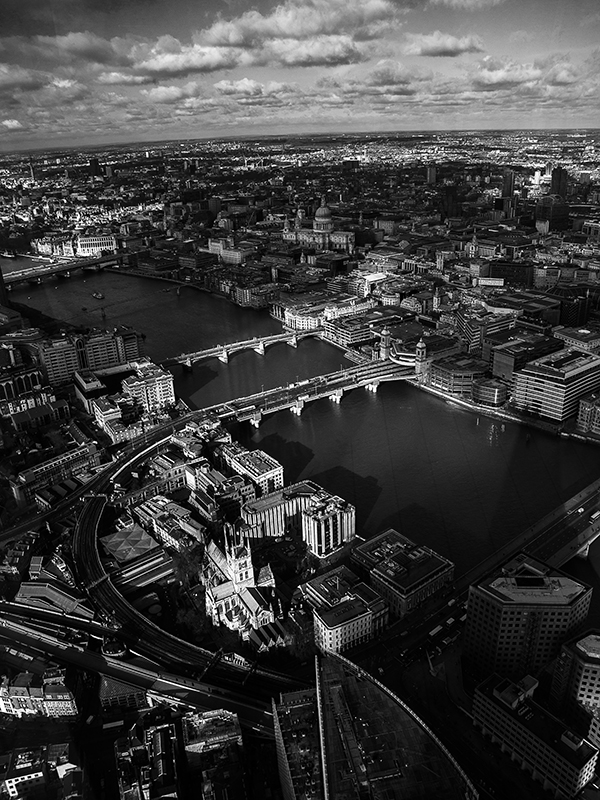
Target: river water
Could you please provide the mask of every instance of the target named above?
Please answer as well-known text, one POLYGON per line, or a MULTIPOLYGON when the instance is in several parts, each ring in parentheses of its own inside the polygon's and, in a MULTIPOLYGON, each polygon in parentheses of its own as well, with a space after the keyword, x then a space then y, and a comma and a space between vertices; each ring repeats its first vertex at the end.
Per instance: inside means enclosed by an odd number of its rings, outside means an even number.
MULTIPOLYGON (((323 399, 307 405, 299 418, 287 410, 265 418, 257 431, 248 422, 235 425, 232 434, 246 446, 263 448, 284 465, 287 482, 310 478, 357 506, 357 532, 368 537, 389 526, 453 559, 459 575, 600 476, 600 449, 469 413, 401 382, 382 385, 376 395, 359 388, 347 394, 339 405, 323 399)), ((180 353, 281 331, 280 326, 265 313, 235 307, 223 299, 186 287, 179 294, 165 282, 107 273, 90 273, 13 289, 14 300, 34 307, 53 317, 89 327, 131 324, 146 335, 146 353, 157 362, 180 353), (104 293, 102 301, 92 298, 94 290, 104 293)), ((350 365, 339 350, 323 342, 306 339, 295 349, 285 344, 273 345, 263 357, 252 351, 234 354, 227 366, 214 359, 195 365, 192 373, 173 367, 176 392, 192 406, 202 407, 350 365)), ((574 576, 600 586, 600 546, 595 546, 588 562, 575 560, 566 567, 574 576)), ((595 597, 600 612, 600 588, 595 597)))

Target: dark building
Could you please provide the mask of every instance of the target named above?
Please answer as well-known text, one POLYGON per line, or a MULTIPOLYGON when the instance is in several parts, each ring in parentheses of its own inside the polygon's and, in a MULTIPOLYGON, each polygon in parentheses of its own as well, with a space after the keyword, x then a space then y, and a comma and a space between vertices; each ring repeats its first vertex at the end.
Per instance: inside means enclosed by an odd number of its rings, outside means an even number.
POLYGON ((567 170, 562 167, 556 167, 552 170, 551 181, 551 185, 550 194, 557 195, 564 199, 567 194, 567 189, 568 175, 567 170))
POLYGON ((549 194, 539 200, 535 208, 535 215, 536 223, 548 223, 548 230, 565 230, 570 227, 569 212, 569 207, 561 196, 557 194, 549 194))
POLYGON ((89 162, 89 173, 91 177, 97 177, 102 175, 102 171, 98 158, 91 158, 89 162))

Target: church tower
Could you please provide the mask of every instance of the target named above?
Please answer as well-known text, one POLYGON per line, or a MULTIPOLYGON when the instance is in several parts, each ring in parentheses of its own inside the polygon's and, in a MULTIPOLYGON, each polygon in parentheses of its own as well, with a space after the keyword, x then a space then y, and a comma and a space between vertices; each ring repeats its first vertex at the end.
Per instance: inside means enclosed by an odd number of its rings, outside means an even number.
POLYGON ((416 375, 420 378, 424 377, 426 368, 427 348, 422 338, 421 338, 416 346, 416 358, 415 367, 416 375))
POLYGON ((390 355, 390 347, 391 335, 389 330, 386 325, 381 332, 380 341, 379 357, 381 361, 388 360, 390 355))
POLYGON ((244 588, 251 588, 255 586, 254 573, 249 542, 245 540, 244 536, 236 531, 233 525, 226 523, 225 532, 226 558, 235 592, 237 593, 244 588))

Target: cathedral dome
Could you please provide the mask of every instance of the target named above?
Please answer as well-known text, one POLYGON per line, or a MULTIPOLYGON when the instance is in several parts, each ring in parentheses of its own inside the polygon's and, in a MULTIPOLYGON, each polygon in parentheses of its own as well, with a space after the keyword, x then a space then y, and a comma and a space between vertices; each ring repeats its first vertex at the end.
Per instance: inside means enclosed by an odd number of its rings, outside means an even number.
POLYGON ((332 215, 330 210, 326 204, 324 195, 321 200, 321 205, 317 210, 315 214, 315 219, 324 220, 331 220, 332 215))

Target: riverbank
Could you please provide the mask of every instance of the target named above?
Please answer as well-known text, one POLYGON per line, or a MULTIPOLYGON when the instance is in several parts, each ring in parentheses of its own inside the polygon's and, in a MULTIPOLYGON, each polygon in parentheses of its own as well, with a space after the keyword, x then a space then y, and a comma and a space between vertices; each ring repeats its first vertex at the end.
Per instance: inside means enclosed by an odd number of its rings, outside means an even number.
POLYGON ((503 408, 493 408, 479 405, 471 401, 449 395, 435 388, 421 383, 415 378, 406 380, 420 390, 438 397, 450 405, 460 407, 470 412, 490 418, 500 419, 534 428, 556 436, 573 439, 588 444, 600 445, 600 438, 592 435, 588 436, 542 420, 508 411, 503 408))

